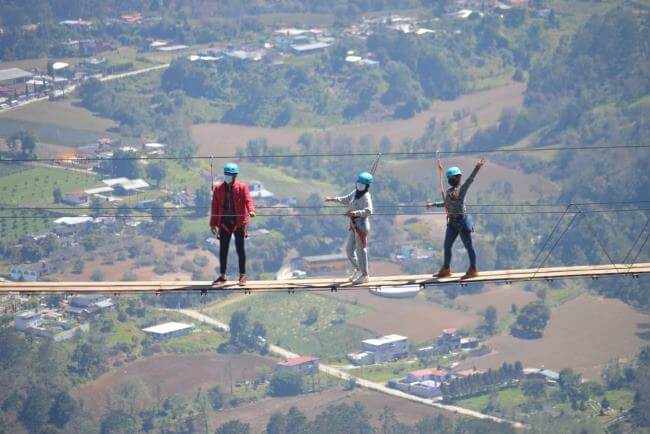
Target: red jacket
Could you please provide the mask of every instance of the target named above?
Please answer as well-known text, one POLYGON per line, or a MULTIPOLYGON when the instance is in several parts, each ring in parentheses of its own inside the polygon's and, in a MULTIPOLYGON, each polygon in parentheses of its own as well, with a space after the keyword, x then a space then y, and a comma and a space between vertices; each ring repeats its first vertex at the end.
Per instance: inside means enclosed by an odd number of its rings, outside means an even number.
MULTIPOLYGON (((247 185, 236 180, 232 185, 233 202, 236 218, 236 223, 234 231, 245 226, 249 221, 249 212, 255 212, 255 207, 247 185)), ((221 183, 213 186, 213 194, 211 207, 210 226, 212 229, 217 227, 227 229, 226 227, 221 225, 226 196, 225 183, 221 183)))

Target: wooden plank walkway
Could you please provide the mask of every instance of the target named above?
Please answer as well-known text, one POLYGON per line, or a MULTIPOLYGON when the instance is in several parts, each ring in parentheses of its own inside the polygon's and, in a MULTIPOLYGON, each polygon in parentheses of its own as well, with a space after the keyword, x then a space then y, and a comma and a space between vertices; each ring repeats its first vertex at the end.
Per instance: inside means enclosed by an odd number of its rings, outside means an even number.
POLYGON ((156 293, 184 291, 236 291, 240 292, 287 291, 329 290, 336 291, 364 289, 392 286, 418 285, 426 287, 448 284, 467 284, 481 282, 501 282, 509 283, 534 280, 551 280, 571 278, 597 278, 611 276, 625 276, 638 277, 642 274, 650 274, 650 263, 639 263, 634 265, 626 264, 562 267, 484 271, 476 278, 461 280, 462 273, 455 273, 449 278, 437 279, 429 275, 405 275, 374 277, 367 283, 353 286, 348 279, 336 278, 285 280, 250 281, 244 286, 239 286, 236 281, 213 287, 209 281, 201 281, 95 282, 0 282, 0 293, 18 292, 23 294, 60 293, 104 293, 117 294, 140 293, 156 293))

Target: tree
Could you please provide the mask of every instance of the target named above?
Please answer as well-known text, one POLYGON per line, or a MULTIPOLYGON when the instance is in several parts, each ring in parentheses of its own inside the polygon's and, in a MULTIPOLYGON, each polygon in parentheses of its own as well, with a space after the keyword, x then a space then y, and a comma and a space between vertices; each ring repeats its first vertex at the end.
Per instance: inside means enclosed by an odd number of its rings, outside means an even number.
POLYGON ((113 160, 111 160, 111 174, 116 177, 126 177, 132 179, 140 177, 140 167, 139 162, 137 159, 137 154, 133 151, 115 150, 113 156, 113 160))
POLYGON ((26 398, 18 415, 18 417, 22 424, 32 432, 39 432, 48 423, 52 402, 52 398, 47 388, 39 385, 32 388, 26 398))
POLYGON ((68 422, 76 410, 77 404, 67 391, 59 393, 55 398, 54 403, 50 410, 49 417, 50 422, 59 428, 63 428, 68 422))
POLYGON ((303 433, 307 425, 307 417, 296 407, 292 406, 289 410, 286 417, 286 434, 303 433))
POLYGON ((165 241, 170 241, 168 242, 174 241, 176 237, 180 234, 183 225, 181 220, 173 218, 167 220, 164 224, 162 229, 162 233, 160 234, 160 238, 165 241))
POLYGON ((75 349, 72 356, 72 360, 75 364, 75 371, 84 377, 90 378, 98 374, 104 370, 104 360, 100 351, 97 350, 94 346, 86 342, 82 342, 75 349))
POLYGON ((313 307, 308 310, 305 320, 304 319, 303 324, 307 325, 311 325, 315 324, 318 320, 319 313, 317 307, 313 307))
POLYGON ((122 410, 113 410, 102 417, 100 424, 100 434, 136 434, 140 432, 139 425, 140 427, 139 419, 134 415, 132 415, 122 410))
POLYGON ((215 434, 250 434, 250 425, 242 422, 238 420, 232 420, 220 426, 215 432, 215 434))
POLYGON ((160 184, 167 175, 167 168, 166 164, 162 161, 157 161, 147 165, 146 170, 147 177, 155 181, 157 187, 160 187, 160 184))
POLYGON ((238 310, 233 313, 230 320, 229 325, 231 337, 230 338, 231 341, 237 343, 242 343, 247 340, 248 322, 248 315, 246 311, 242 310, 238 310))
POLYGON ((7 141, 7 145, 13 152, 17 151, 19 147, 21 152, 24 156, 33 156, 38 140, 34 133, 30 131, 19 131, 10 136, 7 141))
POLYGON ((53 202, 56 204, 61 203, 63 198, 62 192, 60 188, 59 187, 55 187, 52 192, 53 198, 53 202))
POLYGON ((208 390, 208 398, 211 405, 214 410, 218 410, 223 408, 224 402, 224 395, 219 385, 215 385, 215 386, 208 390))
POLYGON ((484 315, 484 317, 486 330, 491 334, 495 333, 496 330, 497 314, 496 308, 491 305, 486 308, 484 315))
POLYGON ((528 397, 532 399, 536 400, 540 399, 545 396, 546 391, 545 388, 545 381, 541 379, 534 379, 523 382, 521 386, 524 396, 528 397))
POLYGON ((516 337, 532 339, 541 337, 550 317, 550 309, 542 302, 536 301, 528 304, 521 309, 515 323, 512 327, 511 332, 516 337))
POLYGON ((198 216, 203 216, 207 215, 210 209, 211 201, 211 192, 209 186, 201 186, 196 190, 194 194, 194 198, 195 214, 198 216))
POLYGON ((266 434, 283 434, 287 432, 287 420, 285 416, 284 416, 282 412, 274 412, 271 416, 267 424, 266 429, 266 434))
POLYGON ((302 375, 296 373, 282 372, 276 372, 271 379, 269 386, 269 395, 276 397, 285 396, 291 396, 301 394, 303 391, 302 375))

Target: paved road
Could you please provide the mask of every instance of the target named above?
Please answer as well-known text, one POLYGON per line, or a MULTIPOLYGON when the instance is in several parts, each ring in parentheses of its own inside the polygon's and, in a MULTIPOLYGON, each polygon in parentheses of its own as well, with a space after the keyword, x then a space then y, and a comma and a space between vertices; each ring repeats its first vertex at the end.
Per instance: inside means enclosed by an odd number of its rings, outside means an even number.
MULTIPOLYGON (((338 368, 321 363, 320 366, 320 371, 332 376, 345 380, 354 379, 357 385, 386 394, 390 395, 458 414, 483 419, 488 419, 502 423, 508 423, 518 428, 522 428, 525 426, 518 422, 503 419, 460 407, 450 405, 446 405, 428 399, 422 398, 394 389, 388 387, 382 384, 363 379, 352 375, 338 368)), ((228 325, 204 314, 190 309, 165 309, 183 314, 201 322, 207 323, 225 331, 229 330, 228 325)), ((274 354, 287 359, 299 357, 300 355, 275 345, 269 345, 269 351, 274 354)))

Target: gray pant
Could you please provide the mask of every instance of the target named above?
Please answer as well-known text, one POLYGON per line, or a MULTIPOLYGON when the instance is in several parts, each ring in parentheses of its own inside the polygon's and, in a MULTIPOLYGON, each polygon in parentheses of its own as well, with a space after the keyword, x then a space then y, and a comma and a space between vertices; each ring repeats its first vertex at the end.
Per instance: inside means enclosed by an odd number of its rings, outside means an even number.
POLYGON ((346 252, 349 259, 354 268, 360 270, 364 275, 368 275, 368 270, 369 266, 368 259, 367 248, 363 247, 362 241, 359 235, 355 230, 349 231, 349 235, 346 247, 346 252))

